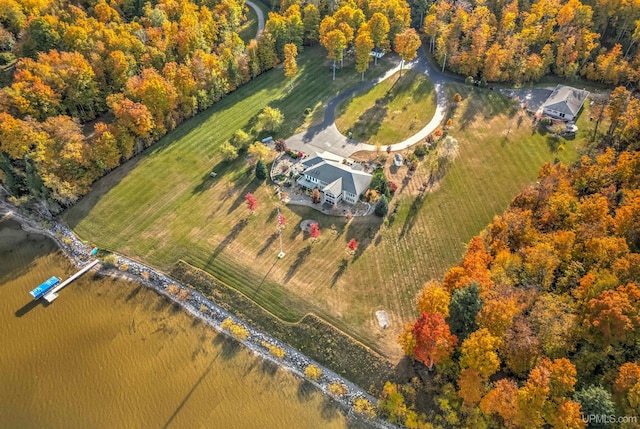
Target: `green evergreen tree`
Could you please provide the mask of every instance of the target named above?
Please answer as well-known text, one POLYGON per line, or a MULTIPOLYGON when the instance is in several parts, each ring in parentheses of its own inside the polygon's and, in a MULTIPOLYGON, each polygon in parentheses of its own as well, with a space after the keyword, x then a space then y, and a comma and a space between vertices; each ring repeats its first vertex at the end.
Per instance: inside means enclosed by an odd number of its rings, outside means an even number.
POLYGON ((384 217, 388 212, 388 200, 386 196, 385 195, 381 195, 375 207, 375 213, 377 216, 384 217))
POLYGON ((261 181, 266 179, 268 174, 268 171, 266 165, 262 160, 258 160, 256 164, 255 173, 257 179, 261 180, 261 181))
POLYGON ((460 289, 456 289, 452 294, 449 309, 449 316, 448 321, 451 331, 458 337, 460 344, 471 333, 477 330, 476 316, 482 307, 483 302, 479 295, 479 287, 476 282, 472 282, 466 287, 460 289))

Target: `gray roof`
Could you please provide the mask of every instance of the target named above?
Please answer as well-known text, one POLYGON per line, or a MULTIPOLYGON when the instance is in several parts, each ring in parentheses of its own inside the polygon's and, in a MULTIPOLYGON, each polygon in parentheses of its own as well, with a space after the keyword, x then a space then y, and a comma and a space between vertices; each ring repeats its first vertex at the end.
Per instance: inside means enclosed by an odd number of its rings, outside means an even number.
POLYGON ((542 107, 548 109, 554 110, 567 115, 576 116, 580 110, 589 93, 588 91, 582 90, 567 86, 561 85, 557 85, 557 86, 545 102, 542 107))
POLYGON ((364 172, 355 170, 350 167, 339 162, 323 158, 319 155, 306 161, 311 164, 303 173, 327 184, 325 188, 329 190, 335 195, 339 195, 345 190, 357 196, 367 189, 371 181, 372 176, 364 172))
POLYGON ((323 190, 325 192, 330 191, 333 195, 338 196, 342 194, 342 178, 340 177, 331 183, 325 186, 323 190))

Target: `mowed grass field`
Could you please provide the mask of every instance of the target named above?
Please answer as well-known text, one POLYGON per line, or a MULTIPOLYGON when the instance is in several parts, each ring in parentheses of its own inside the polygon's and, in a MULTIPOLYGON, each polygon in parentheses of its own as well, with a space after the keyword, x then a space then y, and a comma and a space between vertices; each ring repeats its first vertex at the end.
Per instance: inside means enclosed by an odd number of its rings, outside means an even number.
POLYGON ((426 75, 410 70, 406 70, 401 77, 399 72, 377 85, 363 92, 355 94, 341 103, 336 110, 336 126, 345 136, 351 132, 354 139, 371 144, 386 145, 397 143, 411 136, 424 127, 433 117, 436 107, 436 98, 433 85, 426 75))
MULTIPOLYGON (((288 222, 282 238, 286 257, 278 260, 279 245, 276 229, 276 208, 279 204, 272 185, 256 183, 245 160, 240 159, 229 165, 221 164, 216 149, 268 104, 282 109, 287 119, 282 135, 289 135, 305 121, 303 111, 307 106, 319 112, 326 101, 344 89, 358 84, 359 75, 345 66, 334 83, 322 49, 307 50, 299 61, 300 72, 291 92, 280 69, 261 76, 168 135, 151 150, 98 182, 91 193, 63 216, 80 236, 102 247, 120 252, 167 271, 180 259, 210 273, 285 321, 296 321, 310 311, 394 360, 401 356, 395 340, 404 323, 415 317, 415 297, 425 280, 440 277, 450 265, 460 259, 466 242, 504 209, 515 194, 535 180, 538 169, 545 162, 557 157, 568 162, 575 160, 588 129, 588 111, 582 114, 580 134, 561 151, 554 154, 544 137, 532 132, 530 121, 509 99, 494 93, 462 86, 449 87, 449 93, 460 92, 465 98, 458 107, 450 133, 459 140, 459 154, 439 186, 417 206, 415 195, 429 174, 425 161, 412 176, 407 176, 406 166, 389 172, 402 189, 392 203, 399 205, 395 223, 387 227, 376 217, 356 218, 347 224, 344 218, 325 216, 310 208, 296 206, 280 207, 288 222), (323 235, 314 245, 297 225, 306 218, 318 221, 323 235), (383 330, 376 325, 375 310, 384 309, 390 314, 391 328, 383 330), (251 217, 243 202, 246 193, 253 192, 260 206, 251 217), (346 254, 346 245, 353 236, 361 244, 355 256, 346 254), (215 179, 208 177, 212 169, 219 173, 215 179)), ((371 75, 382 72, 385 66, 379 64, 371 75)))

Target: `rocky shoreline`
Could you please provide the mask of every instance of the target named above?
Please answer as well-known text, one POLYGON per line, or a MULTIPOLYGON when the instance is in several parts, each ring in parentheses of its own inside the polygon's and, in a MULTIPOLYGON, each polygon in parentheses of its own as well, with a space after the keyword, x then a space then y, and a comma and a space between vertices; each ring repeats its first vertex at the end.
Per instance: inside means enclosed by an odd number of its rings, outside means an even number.
MULTIPOLYGON (((125 277, 129 280, 140 283, 173 301, 193 316, 205 322, 219 332, 231 337, 262 358, 275 364, 314 385, 343 408, 349 417, 379 428, 396 427, 381 419, 369 419, 354 410, 353 401, 362 397, 375 405, 377 400, 361 388, 282 342, 252 327, 217 305, 198 292, 172 279, 159 271, 121 255, 114 254, 117 258, 117 267, 126 266, 126 270, 114 268, 99 268, 102 275, 125 277), (230 318, 234 323, 245 327, 250 334, 245 340, 238 339, 222 328, 221 323, 230 318), (305 368, 311 364, 323 370, 318 380, 311 380, 304 376, 305 368), (329 384, 339 382, 346 387, 347 393, 340 397, 332 395, 329 390, 329 384), (168 291, 169 285, 189 292, 187 300, 180 300, 168 291), (274 345, 286 351, 282 359, 275 358, 264 345, 274 345)), ((0 200, 0 218, 9 217, 19 222, 22 228, 27 231, 44 235, 52 239, 75 265, 80 266, 87 262, 90 258, 91 247, 82 242, 69 228, 55 221, 40 219, 36 220, 18 212, 14 206, 4 200, 0 200)))

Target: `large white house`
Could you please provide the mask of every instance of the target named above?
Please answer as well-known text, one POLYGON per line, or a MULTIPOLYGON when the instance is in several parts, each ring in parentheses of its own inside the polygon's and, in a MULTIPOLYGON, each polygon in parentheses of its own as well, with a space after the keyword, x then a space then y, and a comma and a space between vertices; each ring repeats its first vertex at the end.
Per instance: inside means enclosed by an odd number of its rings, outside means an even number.
POLYGON ((589 94, 589 91, 581 90, 571 87, 562 85, 558 85, 549 96, 542 106, 542 112, 546 115, 558 119, 568 121, 574 121, 578 115, 585 101, 589 94))
POLYGON ((300 177, 297 182, 301 187, 311 190, 318 188, 321 194, 321 202, 332 204, 342 201, 352 204, 356 203, 360 195, 369 187, 372 176, 358 169, 359 164, 353 164, 344 158, 325 151, 321 153, 315 153, 308 159, 302 162, 304 169, 300 177))

